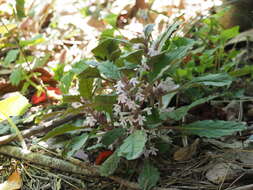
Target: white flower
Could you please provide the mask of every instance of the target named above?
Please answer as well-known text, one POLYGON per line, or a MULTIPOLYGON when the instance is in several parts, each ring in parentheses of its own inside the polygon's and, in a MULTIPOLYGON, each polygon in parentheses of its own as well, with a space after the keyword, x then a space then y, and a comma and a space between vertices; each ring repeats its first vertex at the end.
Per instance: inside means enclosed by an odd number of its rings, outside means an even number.
POLYGON ((119 94, 124 93, 124 89, 125 85, 121 82, 123 81, 118 81, 116 85, 114 86, 116 89, 116 93, 119 94))
POLYGON ((123 104, 127 102, 128 100, 128 99, 125 93, 121 93, 120 95, 119 93, 118 99, 117 97, 118 103, 123 103, 123 104))
POLYGON ((170 91, 177 89, 179 86, 180 85, 176 85, 173 81, 172 78, 168 77, 163 81, 161 81, 159 85, 156 87, 161 89, 165 92, 170 91))
POLYGON ((129 82, 131 85, 135 86, 140 83, 139 82, 137 79, 137 78, 131 78, 129 82))
POLYGON ((126 103, 126 104, 130 110, 135 110, 140 106, 138 105, 134 102, 135 101, 130 100, 129 99, 126 103))
POLYGON ((97 121, 93 116, 87 116, 85 122, 85 124, 91 127, 95 125, 97 121))
POLYGON ((143 102, 141 101, 145 100, 145 98, 144 94, 140 93, 142 92, 137 92, 136 97, 135 95, 135 100, 138 101, 143 102))
POLYGON ((117 104, 114 104, 114 105, 113 109, 116 115, 120 115, 121 110, 121 106, 117 104))
POLYGON ((131 126, 133 126, 133 124, 135 121, 135 120, 132 115, 130 115, 126 117, 126 119, 131 126))
POLYGON ((143 153, 145 157, 149 157, 149 155, 157 155, 157 153, 159 150, 158 149, 154 147, 150 147, 150 149, 146 149, 143 153))
POLYGON ((144 116, 140 115, 139 114, 136 120, 135 118, 135 122, 138 122, 139 125, 142 126, 144 125, 144 121, 146 121, 146 118, 144 116))
POLYGON ((146 115, 151 115, 152 113, 152 107, 148 107, 143 110, 144 111, 148 114, 146 115))

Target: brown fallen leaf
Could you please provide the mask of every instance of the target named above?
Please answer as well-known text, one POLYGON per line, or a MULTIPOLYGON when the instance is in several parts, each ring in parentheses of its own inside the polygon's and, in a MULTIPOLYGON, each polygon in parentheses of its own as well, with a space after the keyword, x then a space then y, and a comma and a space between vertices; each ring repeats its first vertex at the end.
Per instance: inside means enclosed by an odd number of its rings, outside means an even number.
POLYGON ((185 161, 191 159, 194 154, 196 153, 197 147, 199 143, 199 139, 196 139, 192 144, 186 147, 181 148, 175 152, 173 156, 174 160, 179 161, 185 161))
POLYGON ((8 180, 1 184, 0 185, 0 190, 16 190, 21 188, 22 184, 22 179, 19 172, 16 170, 9 176, 8 180))

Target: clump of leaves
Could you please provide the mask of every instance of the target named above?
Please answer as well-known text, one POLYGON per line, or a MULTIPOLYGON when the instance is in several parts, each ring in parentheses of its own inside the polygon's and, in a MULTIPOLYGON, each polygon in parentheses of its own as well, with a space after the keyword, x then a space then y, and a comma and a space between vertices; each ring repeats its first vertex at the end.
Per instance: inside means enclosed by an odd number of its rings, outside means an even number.
MULTIPOLYGON (((114 153, 100 166, 101 175, 107 176, 114 173, 122 158, 129 160, 142 159, 146 160, 139 178, 140 186, 144 189, 150 189, 159 181, 159 173, 155 166, 148 161, 149 157, 157 155, 162 148, 160 142, 170 138, 168 131, 162 128, 168 124, 182 130, 185 134, 202 136, 212 138, 228 135, 245 128, 244 124, 237 122, 218 120, 205 120, 191 123, 180 126, 183 120, 191 109, 208 101, 225 96, 222 89, 231 85, 234 78, 227 73, 233 69, 232 62, 233 55, 224 51, 225 42, 239 33, 237 28, 219 31, 221 29, 212 25, 212 19, 204 19, 204 26, 198 29, 193 38, 181 37, 174 35, 181 23, 176 22, 155 40, 152 40, 151 36, 153 25, 149 25, 145 28, 143 36, 128 41, 120 37, 101 37, 100 42, 97 47, 93 49, 94 59, 90 60, 82 60, 74 64, 71 69, 62 76, 60 86, 65 95, 62 102, 69 105, 67 112, 83 113, 85 118, 82 128, 85 128, 85 138, 75 138, 66 146, 65 155, 70 156, 81 147, 87 146, 89 141, 94 143, 94 139, 98 139, 95 146, 85 148, 89 150, 99 148, 114 149, 114 153), (190 98, 186 105, 178 106, 173 100, 176 96, 187 97, 187 92, 196 91, 196 97, 190 98), (68 95, 69 89, 74 85, 73 81, 78 81, 78 95, 68 95), (213 28, 217 29, 214 33, 213 28), (148 179, 152 176, 152 180, 148 179)), ((69 128, 64 130, 50 133, 50 137, 73 130, 81 129, 76 127, 69 128)), ((170 140, 165 141, 168 145, 170 140)))
MULTIPOLYGON (((65 145, 63 156, 69 157, 82 147, 88 151, 96 149, 112 149, 115 151, 110 156, 100 167, 101 175, 106 176, 113 174, 119 166, 123 159, 128 160, 145 159, 138 179, 141 189, 150 189, 156 185, 159 180, 159 172, 150 158, 166 151, 173 139, 171 132, 164 127, 169 125, 187 135, 197 135, 201 137, 215 138, 243 130, 245 126, 240 122, 217 120, 206 120, 194 122, 183 122, 191 109, 217 98, 221 98, 226 96, 225 90, 229 88, 235 79, 229 74, 236 69, 236 64, 233 60, 237 53, 236 51, 225 52, 225 45, 228 40, 238 34, 238 27, 226 30, 221 30, 214 16, 204 20, 201 27, 195 27, 191 37, 184 37, 177 35, 177 31, 180 26, 180 22, 176 22, 168 27, 155 41, 152 35, 154 25, 147 25, 144 30, 143 35, 131 40, 126 40, 121 36, 108 35, 102 34, 98 46, 93 49, 94 58, 81 60, 72 65, 71 69, 63 74, 57 75, 60 80, 60 87, 63 94, 63 104, 68 106, 65 113, 84 114, 84 121, 80 124, 66 124, 54 129, 41 139, 44 140, 65 133, 75 136, 65 145), (70 96, 69 92, 72 87, 77 87, 78 93, 70 96)), ((20 63, 11 75, 10 79, 13 85, 17 85, 24 79, 28 84, 23 86, 32 85, 39 88, 31 79, 35 74, 27 72, 22 65, 27 59, 20 50, 43 41, 43 37, 39 36, 33 39, 19 42, 19 48, 9 51, 3 61, 5 67, 11 67, 13 62, 20 63)), ((37 61, 33 56, 32 60, 37 65, 43 65, 49 57, 37 61)), ((23 13, 19 12, 21 18, 23 13)))

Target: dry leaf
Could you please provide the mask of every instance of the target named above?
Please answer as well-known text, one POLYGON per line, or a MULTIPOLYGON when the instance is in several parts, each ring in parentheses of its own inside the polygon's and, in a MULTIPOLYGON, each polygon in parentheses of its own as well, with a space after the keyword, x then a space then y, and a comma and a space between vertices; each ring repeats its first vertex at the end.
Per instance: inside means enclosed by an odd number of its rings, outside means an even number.
POLYGON ((199 143, 199 139, 196 139, 192 144, 186 147, 181 148, 175 152, 173 156, 174 160, 179 161, 185 161, 191 159, 194 154, 196 153, 197 147, 199 143))
POLYGON ((21 188, 22 184, 22 179, 19 172, 16 170, 9 176, 8 180, 1 184, 0 185, 0 190, 16 190, 21 188))

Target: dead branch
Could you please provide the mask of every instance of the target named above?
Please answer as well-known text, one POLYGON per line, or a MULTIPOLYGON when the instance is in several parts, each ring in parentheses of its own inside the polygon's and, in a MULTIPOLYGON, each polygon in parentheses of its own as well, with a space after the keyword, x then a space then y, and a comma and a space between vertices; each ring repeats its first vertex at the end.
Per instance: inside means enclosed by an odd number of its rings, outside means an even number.
MULTIPOLYGON (((7 145, 3 145, 1 146, 0 147, 0 154, 2 154, 13 157, 23 160, 31 162, 35 164, 41 165, 43 166, 52 168, 71 173, 83 174, 83 175, 100 177, 100 175, 97 167, 88 164, 83 162, 69 162, 61 159, 55 158, 37 153, 29 152, 31 153, 26 153, 20 148, 13 146, 7 145)), ((117 176, 109 176, 109 178, 118 183, 133 189, 140 190, 140 188, 138 184, 133 182, 130 182, 117 176)), ((154 188, 154 190, 177 190, 179 189, 173 188, 160 188, 156 187, 158 188, 154 188)))
MULTIPOLYGON (((58 126, 70 121, 79 117, 80 115, 81 114, 77 114, 75 115, 70 115, 65 118, 58 120, 54 121, 51 125, 48 126, 44 125, 39 125, 34 126, 29 129, 28 129, 21 131, 21 135, 24 137, 29 137, 36 134, 43 132, 45 132, 49 131, 58 126)), ((1 136, 0 139, 0 145, 6 144, 14 140, 16 140, 17 136, 16 134, 8 134, 10 135, 1 136)))

